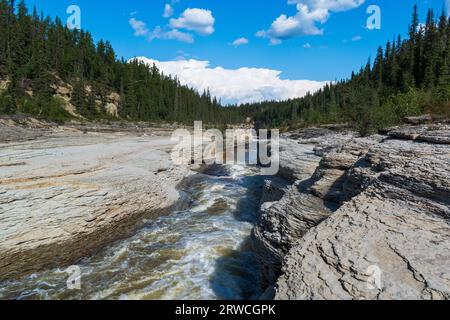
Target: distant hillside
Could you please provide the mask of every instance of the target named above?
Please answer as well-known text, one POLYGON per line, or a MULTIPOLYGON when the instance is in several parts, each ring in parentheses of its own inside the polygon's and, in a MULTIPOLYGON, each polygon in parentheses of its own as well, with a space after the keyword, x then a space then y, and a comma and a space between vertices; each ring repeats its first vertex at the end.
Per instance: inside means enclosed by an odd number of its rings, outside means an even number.
POLYGON ((358 73, 352 73, 350 78, 327 86, 315 94, 309 94, 303 98, 279 102, 265 102, 240 106, 222 107, 219 102, 207 92, 200 94, 194 90, 180 84, 178 80, 162 74, 155 66, 149 67, 141 62, 118 60, 110 42, 100 40, 96 45, 88 31, 68 30, 57 17, 54 21, 37 13, 29 14, 23 0, 15 8, 13 0, 0 0, 0 114, 26 113, 45 119, 62 121, 73 118, 86 119, 119 119, 124 120, 192 124, 196 120, 203 120, 206 124, 223 127, 227 124, 240 124, 251 118, 258 127, 287 127, 291 128, 321 124, 348 123, 364 135, 383 127, 398 124, 407 116, 430 113, 436 116, 450 116, 450 54, 450 23, 444 11, 437 20, 432 9, 428 12, 426 24, 420 25, 416 6, 409 29, 409 38, 404 40, 399 37, 379 48, 374 62, 369 61, 358 73))
POLYGON ((221 123, 232 120, 228 111, 220 107, 219 103, 206 92, 200 94, 193 90, 182 85, 175 79, 162 75, 156 67, 150 68, 141 63, 118 60, 110 42, 99 41, 96 45, 88 31, 69 30, 58 18, 54 21, 37 13, 36 9, 30 15, 23 0, 15 8, 14 1, 0 0, 0 114, 26 113, 47 119, 62 121, 73 117, 88 119, 102 119, 117 118, 132 120, 190 123, 200 118, 209 123, 221 123))
POLYGON ((425 26, 420 24, 416 6, 409 29, 409 39, 403 40, 399 37, 386 44, 385 49, 380 46, 373 65, 370 61, 357 73, 352 73, 351 78, 326 87, 313 95, 310 94, 303 98, 280 102, 266 102, 244 106, 253 116, 259 126, 275 127, 282 126, 298 127, 329 123, 350 123, 364 135, 383 127, 400 123, 404 117, 428 112, 437 116, 450 116, 450 77, 449 73, 450 61, 450 22, 444 10, 437 20, 432 9, 428 13, 425 26))

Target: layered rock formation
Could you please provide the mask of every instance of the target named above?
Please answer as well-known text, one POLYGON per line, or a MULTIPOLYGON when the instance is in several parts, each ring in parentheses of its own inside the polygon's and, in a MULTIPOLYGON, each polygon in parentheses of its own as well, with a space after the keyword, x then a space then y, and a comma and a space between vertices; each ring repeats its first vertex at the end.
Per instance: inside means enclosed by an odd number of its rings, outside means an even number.
MULTIPOLYGON (((331 211, 326 205, 324 201, 305 192, 310 183, 308 177, 311 177, 319 163, 320 159, 314 152, 314 144, 299 144, 295 137, 280 140, 280 175, 283 179, 274 178, 267 181, 262 195, 260 215, 257 226, 253 230, 252 236, 254 247, 263 269, 263 285, 269 288, 266 298, 271 298, 271 285, 276 281, 280 272, 282 259, 290 250, 294 241, 302 236, 311 228, 330 215, 331 211)), ((315 133, 308 132, 308 137, 313 139, 322 134, 321 130, 315 133)))
MULTIPOLYGON (((350 137, 346 134, 332 134, 324 131, 320 137, 314 137, 315 153, 322 158, 311 178, 294 184, 279 201, 262 206, 260 221, 254 232, 255 248, 267 255, 260 260, 268 259, 266 274, 267 284, 276 283, 268 292, 274 292, 276 299, 450 299, 450 167, 449 126, 439 125, 424 126, 392 129, 384 136, 379 135, 367 138, 350 137)), ((312 142, 311 138, 297 133, 290 136, 293 146, 312 142)))
POLYGON ((138 137, 127 134, 87 134, 63 131, 31 142, 19 142, 0 145, 0 280, 10 279, 46 268, 70 264, 100 249, 106 244, 128 234, 143 219, 163 214, 178 202, 178 193, 175 188, 180 181, 191 173, 188 168, 172 165, 170 159, 171 143, 169 137, 138 137))

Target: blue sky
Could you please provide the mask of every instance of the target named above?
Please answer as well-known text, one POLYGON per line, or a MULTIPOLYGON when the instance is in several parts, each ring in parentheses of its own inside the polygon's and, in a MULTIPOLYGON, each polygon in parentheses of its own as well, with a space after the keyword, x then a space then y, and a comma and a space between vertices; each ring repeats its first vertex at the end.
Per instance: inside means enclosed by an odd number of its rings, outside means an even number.
POLYGON ((137 56, 143 56, 160 61, 173 61, 182 58, 209 61, 209 67, 220 67, 233 70, 242 67, 261 68, 281 71, 279 79, 305 79, 319 81, 334 80, 349 76, 352 70, 358 70, 376 50, 378 46, 393 38, 397 34, 405 35, 414 3, 418 4, 422 21, 428 8, 434 8, 439 14, 446 0, 365 0, 243 0, 239 1, 209 0, 132 0, 126 1, 86 0, 27 0, 28 6, 36 5, 38 9, 51 16, 59 15, 64 21, 67 17, 66 10, 69 5, 76 4, 81 8, 82 28, 90 31, 96 40, 101 38, 110 40, 118 55, 127 59, 137 56), (368 30, 365 26, 369 15, 365 12, 370 5, 378 5, 381 10, 381 30, 368 30), (209 29, 204 25, 199 26, 182 15, 188 8, 204 9, 202 18, 209 19, 209 29), (173 29, 183 35, 188 34, 190 42, 184 42, 165 35, 173 29), (172 7, 173 15, 168 18, 162 17, 166 3, 172 7), (305 25, 285 31, 284 27, 298 20, 305 25), (245 38, 249 42, 236 47, 231 44, 238 38, 245 38), (130 18, 144 28, 140 36, 136 36, 136 23, 130 23, 130 18), (278 18, 282 18, 278 29, 270 26, 278 18), (301 5, 305 8, 306 16, 299 15, 301 5), (162 31, 153 32, 158 25, 162 31), (211 11, 205 15, 206 10, 211 11))

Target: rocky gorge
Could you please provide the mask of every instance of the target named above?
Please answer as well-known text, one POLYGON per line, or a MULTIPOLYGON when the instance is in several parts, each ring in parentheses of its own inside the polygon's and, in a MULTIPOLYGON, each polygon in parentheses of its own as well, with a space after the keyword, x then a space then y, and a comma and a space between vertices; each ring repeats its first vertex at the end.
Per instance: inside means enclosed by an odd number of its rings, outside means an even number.
POLYGON ((185 299, 194 300, 217 299, 250 299, 260 295, 259 275, 248 238, 254 225, 263 179, 256 174, 258 168, 254 166, 236 165, 217 166, 177 165, 173 163, 171 155, 174 145, 170 135, 173 128, 163 126, 151 127, 140 124, 125 123, 121 125, 96 123, 55 125, 31 119, 0 119, 0 172, 0 299, 96 299, 185 299), (77 288, 68 285, 72 272, 78 272, 80 282, 77 288))
POLYGON ((287 300, 358 299, 450 299, 450 128, 448 124, 419 123, 385 130, 369 137, 361 137, 343 127, 309 128, 283 134, 280 143, 280 169, 277 176, 258 177, 256 168, 237 166, 214 167, 198 174, 193 167, 174 166, 170 160, 170 127, 149 128, 142 124, 129 125, 69 124, 60 126, 43 123, 33 119, 2 119, 0 126, 0 297, 27 298, 135 298, 139 299, 174 298, 254 298, 287 300), (79 262, 86 275, 87 289, 81 292, 67 292, 60 268, 79 262), (191 199, 178 211, 182 192, 191 199))
POLYGON ((266 181, 259 220, 252 234, 253 244, 260 261, 266 290, 262 298, 293 299, 450 299, 450 126, 428 124, 387 129, 381 134, 363 138, 351 132, 338 132, 326 129, 309 129, 285 134, 281 143, 281 176, 290 182, 286 184, 266 181), (378 276, 377 285, 373 284, 374 276, 378 276))

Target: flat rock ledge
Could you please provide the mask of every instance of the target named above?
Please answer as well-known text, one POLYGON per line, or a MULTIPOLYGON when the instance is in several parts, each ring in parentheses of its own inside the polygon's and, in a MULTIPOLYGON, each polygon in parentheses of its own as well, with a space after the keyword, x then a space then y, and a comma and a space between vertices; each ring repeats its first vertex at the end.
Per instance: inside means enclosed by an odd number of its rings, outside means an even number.
MULTIPOLYGON (((426 125, 388 130, 385 135, 377 135, 366 138, 359 138, 350 133, 337 133, 316 129, 311 135, 303 131, 290 134, 284 138, 292 146, 284 149, 297 156, 307 145, 319 158, 309 178, 291 175, 291 178, 300 177, 294 184, 280 187, 275 193, 273 186, 265 191, 278 195, 270 202, 270 195, 265 195, 259 221, 253 233, 253 244, 262 264, 266 292, 263 298, 302 300, 343 299, 348 300, 371 299, 450 299, 450 127, 446 125, 426 125)), ((309 162, 305 169, 300 167, 306 163, 297 157, 298 166, 289 161, 289 172, 311 172, 314 162, 309 162)))
POLYGON ((192 173, 187 167, 172 166, 170 159, 171 143, 169 137, 138 137, 127 134, 112 133, 108 134, 94 133, 89 134, 60 132, 38 140, 5 144, 0 145, 0 281, 28 275, 46 268, 67 266, 101 249, 107 244, 129 234, 143 219, 150 219, 168 212, 179 201, 179 194, 175 186, 192 173))

